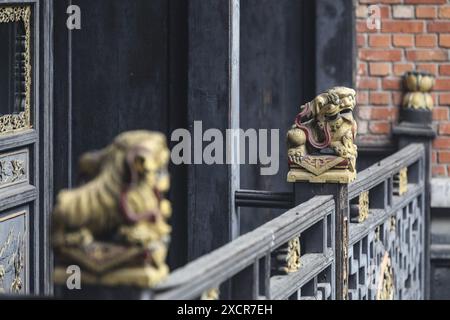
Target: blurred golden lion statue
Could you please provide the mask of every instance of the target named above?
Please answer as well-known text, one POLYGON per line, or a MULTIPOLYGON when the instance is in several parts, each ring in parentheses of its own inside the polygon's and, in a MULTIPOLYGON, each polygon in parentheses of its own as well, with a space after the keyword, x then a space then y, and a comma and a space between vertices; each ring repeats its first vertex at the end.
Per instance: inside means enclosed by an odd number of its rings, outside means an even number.
POLYGON ((84 278, 95 284, 153 286, 169 273, 165 262, 171 229, 167 222, 171 214, 170 202, 162 197, 170 188, 168 169, 170 153, 167 147, 165 136, 159 133, 144 131, 133 131, 120 134, 111 145, 100 151, 85 154, 81 157, 79 167, 80 174, 87 182, 76 189, 61 191, 58 195, 53 215, 53 245, 61 262, 77 262, 87 269, 88 276, 83 272, 84 278))

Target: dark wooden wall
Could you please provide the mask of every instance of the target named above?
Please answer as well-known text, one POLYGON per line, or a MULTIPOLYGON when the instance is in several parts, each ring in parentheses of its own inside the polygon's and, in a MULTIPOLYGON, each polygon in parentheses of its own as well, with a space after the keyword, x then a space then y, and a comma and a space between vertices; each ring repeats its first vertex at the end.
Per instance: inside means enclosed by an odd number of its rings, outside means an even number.
MULTIPOLYGON (((241 4, 241 110, 240 115, 241 127, 245 130, 250 128, 259 129, 280 129, 279 143, 280 150, 280 169, 278 174, 274 176, 260 176, 260 165, 247 165, 241 166, 241 189, 247 189, 278 191, 292 191, 292 186, 286 182, 288 169, 285 143, 287 130, 292 124, 301 104, 313 98, 315 91, 314 55, 315 51, 314 41, 315 35, 314 3, 310 1, 284 0, 279 1, 267 0, 243 0, 241 4)), ((246 209, 241 209, 241 231, 245 232, 252 229, 283 211, 270 209, 246 209)))
MULTIPOLYGON (((187 31, 186 1, 176 0, 95 0, 76 0, 70 1, 60 0, 55 3, 55 147, 55 191, 77 184, 77 158, 86 151, 101 148, 110 143, 114 137, 123 131, 141 129, 159 131, 169 135, 174 128, 186 127, 187 31), (80 6, 82 17, 82 30, 69 31, 66 27, 66 9, 70 3, 80 6)), ((174 217, 172 224, 175 230, 172 242, 171 266, 175 267, 184 264, 186 260, 186 177, 185 167, 172 168, 173 184, 170 197, 174 205, 174 217)))
MULTIPOLYGON (((55 109, 54 147, 55 151, 55 191, 75 185, 77 178, 77 159, 83 152, 105 146, 118 134, 126 130, 145 129, 161 131, 169 136, 175 128, 192 128, 193 120, 202 120, 205 128, 230 128, 230 108, 236 107, 232 86, 237 74, 232 72, 231 51, 230 35, 231 11, 229 0, 60 0, 55 2, 55 109), (80 6, 82 17, 82 30, 69 31, 66 27, 66 10, 69 3, 80 6)), ((240 7, 240 66, 240 109, 238 117, 242 129, 280 129, 280 172, 274 176, 261 177, 258 166, 241 166, 240 188, 277 191, 291 191, 293 187, 285 182, 287 170, 285 151, 285 132, 292 122, 301 104, 312 99, 320 88, 330 81, 315 69, 329 67, 320 63, 328 57, 319 54, 331 49, 317 45, 316 39, 326 29, 316 21, 316 13, 324 10, 342 33, 334 33, 339 38, 349 27, 342 22, 348 17, 345 13, 328 10, 334 6, 332 1, 264 0, 240 0, 240 7)), ((173 185, 170 196, 174 206, 173 235, 170 258, 171 267, 176 267, 229 241, 232 234, 229 223, 239 215, 233 217, 231 176, 236 172, 225 166, 171 167, 173 185)), ((241 232, 245 232, 278 214, 279 211, 245 209, 241 211, 241 232)), ((350 53, 337 50, 336 85, 351 83, 352 71, 347 71, 348 63, 338 63, 350 53)), ((350 7, 352 0, 340 0, 350 7)), ((339 40, 327 40, 328 45, 339 40)))

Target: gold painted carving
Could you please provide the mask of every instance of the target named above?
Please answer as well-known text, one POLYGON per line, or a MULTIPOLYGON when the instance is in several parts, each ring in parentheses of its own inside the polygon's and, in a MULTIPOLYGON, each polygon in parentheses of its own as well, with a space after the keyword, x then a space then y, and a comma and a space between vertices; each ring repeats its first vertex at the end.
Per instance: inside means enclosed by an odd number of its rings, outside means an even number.
POLYGON ((217 288, 213 288, 203 293, 201 297, 201 300, 210 301, 215 301, 219 300, 220 296, 220 290, 217 288))
POLYGON ((277 274, 287 274, 296 272, 300 269, 301 263, 300 258, 301 260, 301 254, 300 237, 295 237, 297 238, 292 239, 286 244, 281 247, 274 252, 274 272, 277 274))
POLYGON ((302 106, 299 115, 295 118, 295 123, 289 131, 287 137, 290 171, 287 178, 289 182, 307 181, 314 183, 349 183, 356 178, 357 147, 354 143, 357 131, 357 124, 353 117, 353 111, 356 106, 356 93, 353 89, 342 87, 335 87, 317 97, 312 101, 302 106))
POLYGON ((405 96, 403 102, 403 108, 408 109, 412 109, 419 110, 417 109, 433 110, 433 99, 430 93, 435 83, 435 79, 434 76, 428 73, 414 71, 406 73, 405 78, 405 85, 409 92, 405 96))
MULTIPOLYGON (((162 196, 168 191, 170 184, 168 170, 169 152, 164 135, 146 131, 134 131, 119 135, 111 145, 100 151, 86 154, 82 157, 79 165, 81 174, 88 182, 76 189, 63 191, 59 193, 53 216, 53 243, 59 264, 78 263, 83 269, 83 279, 86 283, 111 286, 124 285, 147 288, 155 286, 167 276, 169 271, 165 261, 171 229, 167 222, 171 214, 171 204, 162 196)), ((65 282, 64 273, 55 273, 56 282, 65 282)))
POLYGON ((358 223, 362 223, 368 219, 369 215, 369 193, 368 191, 364 191, 359 195, 357 204, 352 204, 351 206, 352 218, 353 216, 352 221, 358 223))
POLYGON ((6 23, 23 22, 25 33, 25 49, 23 54, 24 64, 24 75, 25 89, 24 96, 25 100, 24 105, 24 111, 17 114, 9 114, 0 116, 0 134, 9 133, 18 130, 31 128, 31 99, 32 77, 32 66, 31 61, 32 57, 31 50, 31 6, 8 6, 6 7, 0 7, 0 23, 6 23))
POLYGON ((380 271, 380 275, 376 297, 377 300, 394 300, 395 292, 394 278, 394 274, 390 258, 388 252, 386 252, 383 258, 381 265, 380 271))
POLYGON ((408 169, 404 168, 399 171, 399 172, 394 178, 394 194, 398 196, 401 196, 407 192, 408 188, 408 177, 407 173, 408 169))

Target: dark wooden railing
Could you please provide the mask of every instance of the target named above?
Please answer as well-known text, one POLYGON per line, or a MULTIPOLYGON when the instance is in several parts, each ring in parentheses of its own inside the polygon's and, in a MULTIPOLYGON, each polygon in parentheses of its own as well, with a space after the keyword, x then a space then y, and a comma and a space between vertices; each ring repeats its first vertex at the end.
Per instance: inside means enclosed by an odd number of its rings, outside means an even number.
POLYGON ((303 297, 315 297, 319 295, 324 298, 334 298, 333 290, 334 254, 334 243, 332 238, 334 222, 334 203, 331 196, 322 196, 313 199, 289 211, 252 232, 242 236, 225 246, 203 257, 172 273, 168 280, 157 288, 156 299, 198 299, 210 290, 218 288, 227 282, 231 283, 230 287, 229 298, 238 299, 279 299, 298 298, 297 294, 301 291, 303 297), (302 265, 298 272, 285 275, 273 276, 273 271, 278 268, 273 263, 273 256, 277 249, 285 245, 291 240, 300 237, 302 241, 302 265))
MULTIPOLYGON (((207 298, 232 299, 325 299, 336 299, 336 280, 343 278, 336 275, 336 263, 335 202, 343 200, 324 195, 316 197, 288 211, 279 217, 207 255, 172 273, 168 279, 156 289, 155 299, 194 299, 207 298), (277 259, 290 240, 300 239, 301 256, 299 270, 283 274, 278 273, 287 259, 277 259)), ((425 260, 424 254, 426 243, 424 224, 425 188, 425 147, 421 144, 411 144, 395 154, 359 173, 357 180, 348 186, 348 215, 351 219, 344 255, 347 266, 344 278, 348 299, 392 299, 424 298, 425 260), (368 201, 361 201, 364 196, 368 201), (368 214, 363 217, 365 209, 368 214)), ((292 194, 243 191, 236 194, 237 204, 242 206, 269 207, 282 208, 293 202, 292 194)))

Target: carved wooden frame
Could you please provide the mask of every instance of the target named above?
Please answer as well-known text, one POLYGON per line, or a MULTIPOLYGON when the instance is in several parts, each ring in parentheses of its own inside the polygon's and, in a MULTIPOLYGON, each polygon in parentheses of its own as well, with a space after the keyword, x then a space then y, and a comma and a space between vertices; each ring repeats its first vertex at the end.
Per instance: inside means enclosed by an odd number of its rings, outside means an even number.
POLYGON ((24 65, 25 97, 25 110, 19 113, 0 116, 0 134, 10 133, 19 130, 31 128, 31 107, 32 85, 32 71, 31 36, 31 6, 2 6, 0 9, 0 23, 22 22, 24 24, 25 36, 24 65))

